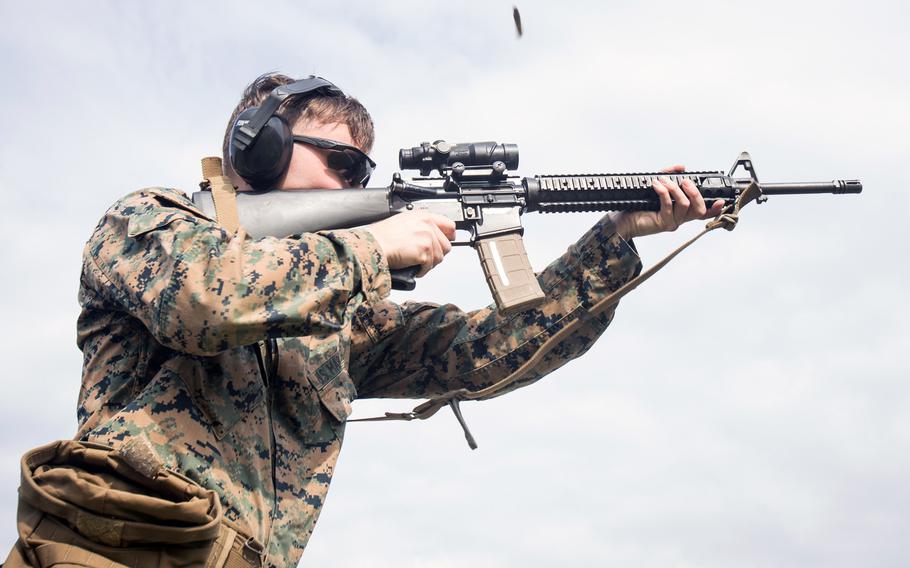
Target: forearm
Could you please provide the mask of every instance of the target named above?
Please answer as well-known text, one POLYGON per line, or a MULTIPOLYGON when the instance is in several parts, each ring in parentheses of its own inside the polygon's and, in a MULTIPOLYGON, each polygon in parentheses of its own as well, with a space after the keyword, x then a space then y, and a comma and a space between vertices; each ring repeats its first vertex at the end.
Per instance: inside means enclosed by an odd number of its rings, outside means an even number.
POLYGON ((575 330, 551 349, 537 366, 498 394, 532 383, 587 351, 612 321, 615 308, 596 316, 589 316, 588 311, 596 302, 621 286, 640 271, 639 258, 630 245, 616 233, 616 226, 606 217, 580 239, 567 253, 549 265, 538 277, 546 296, 545 304, 534 310, 530 310, 504 322, 486 337, 479 337, 464 344, 460 355, 461 371, 448 386, 473 390, 487 387, 503 379, 524 364, 552 335, 578 319, 575 330))
POLYGON ((551 351, 532 372, 516 384, 530 383, 586 351, 612 320, 612 310, 595 317, 587 315, 588 308, 632 277, 640 270, 639 260, 631 246, 615 233, 615 226, 605 218, 538 276, 547 299, 540 308, 505 317, 492 307, 469 313, 462 312, 453 306, 409 305, 382 308, 383 314, 367 311, 358 313, 359 321, 371 334, 370 352, 358 361, 352 360, 352 367, 363 374, 364 386, 358 387, 362 396, 393 397, 425 397, 460 388, 475 390, 488 386, 502 379, 532 356, 547 339, 570 322, 581 319, 576 330, 551 351), (377 359, 375 349, 382 353, 377 359))

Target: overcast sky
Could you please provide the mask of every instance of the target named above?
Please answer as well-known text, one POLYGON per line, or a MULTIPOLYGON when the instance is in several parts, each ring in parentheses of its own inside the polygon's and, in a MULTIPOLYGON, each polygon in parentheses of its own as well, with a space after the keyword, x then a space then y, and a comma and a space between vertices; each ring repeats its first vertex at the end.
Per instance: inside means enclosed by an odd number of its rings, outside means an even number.
MULTIPOLYGON (((765 182, 862 178, 862 196, 780 197, 746 210, 735 232, 715 232, 622 302, 608 334, 586 355, 534 386, 493 401, 463 407, 481 448, 471 453, 450 412, 418 424, 351 424, 324 513, 301 563, 308 566, 455 566, 831 567, 910 566, 910 363, 907 158, 910 152, 908 3, 880 1, 521 2, 525 36, 516 38, 507 2, 294 2, 0 2, 0 103, 3 109, 0 166, 3 212, 0 228, 0 345, 5 393, 0 399, 0 548, 14 542, 18 458, 27 448, 73 435, 82 357, 74 345, 81 248, 104 210, 119 197, 145 185, 196 189, 199 157, 219 153, 224 125, 245 84, 264 71, 323 75, 366 103, 377 125, 375 183, 385 183, 395 170, 398 148, 440 138, 455 142, 494 140, 519 144, 522 174, 651 170, 679 162, 693 169, 727 169, 741 150, 751 151, 758 174, 765 182)), ((473 309, 490 302, 475 253, 460 248, 403 299, 449 301, 473 309)), ((534 266, 541 269, 577 238, 597 215, 526 217, 526 243, 534 266)), ((645 266, 654 262, 697 228, 637 241, 645 266)), ((413 406, 406 402, 356 402, 358 416, 413 406)))

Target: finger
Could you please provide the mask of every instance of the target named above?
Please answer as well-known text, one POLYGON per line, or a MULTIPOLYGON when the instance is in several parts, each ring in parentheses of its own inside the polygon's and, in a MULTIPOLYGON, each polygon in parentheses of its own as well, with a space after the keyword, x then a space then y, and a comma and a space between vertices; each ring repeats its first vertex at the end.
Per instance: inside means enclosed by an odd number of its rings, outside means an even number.
POLYGON ((443 248, 441 243, 443 239, 439 238, 440 231, 434 226, 430 226, 430 231, 428 236, 431 241, 431 257, 432 267, 434 267, 440 263, 444 256, 443 248))
POLYGON ((660 180, 654 180, 652 186, 657 194, 660 204, 660 209, 657 214, 657 218, 659 226, 665 229, 673 226, 673 203, 668 190, 660 180))
POLYGON ((433 213, 435 214, 428 214, 428 218, 450 241, 455 239, 456 233, 456 229, 455 222, 448 217, 433 213))
POLYGON ((417 260, 420 267, 420 269, 417 274, 417 277, 422 277, 433 268, 432 250, 426 250, 418 254, 417 260))
POLYGON ((690 203, 689 199, 681 189, 677 183, 666 177, 662 177, 661 181, 667 188, 674 203, 672 215, 674 223, 670 228, 674 230, 686 220, 690 203))
POLYGON ((700 218, 705 219, 710 219, 716 217, 720 214, 724 207, 724 200, 720 199, 716 199, 706 213, 700 218))
POLYGON ((452 247, 452 243, 450 238, 441 230, 437 230, 436 235, 441 247, 443 255, 447 254, 451 251, 452 247))
POLYGON ((417 226, 411 237, 413 241, 415 249, 415 262, 421 266, 417 276, 422 277, 435 266, 436 251, 434 250, 438 245, 433 234, 434 226, 427 219, 423 218, 420 225, 417 226))
POLYGON ((659 171, 665 173, 679 173, 685 171, 685 165, 676 164, 678 165, 673 165, 665 168, 659 171))
POLYGON ((420 268, 419 272, 417 273, 417 277, 422 277, 426 275, 435 265, 433 255, 432 253, 429 253, 424 256, 425 260, 419 264, 420 268))
POLYGON ((690 179, 685 179, 681 184, 681 188, 690 201, 690 205, 686 221, 701 218, 707 213, 707 207, 703 197, 694 183, 690 179))

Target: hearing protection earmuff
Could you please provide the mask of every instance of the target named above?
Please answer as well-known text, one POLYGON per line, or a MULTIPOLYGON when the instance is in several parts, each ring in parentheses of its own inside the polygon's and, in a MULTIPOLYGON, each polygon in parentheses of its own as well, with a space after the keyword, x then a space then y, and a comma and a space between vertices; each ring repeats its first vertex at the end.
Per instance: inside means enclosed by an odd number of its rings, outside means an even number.
POLYGON ((343 96, 341 89, 323 78, 312 76, 305 79, 279 86, 272 91, 260 106, 248 108, 238 115, 232 127, 228 152, 231 165, 236 173, 242 177, 253 189, 262 190, 271 188, 287 170, 290 160, 294 141, 290 126, 284 118, 275 114, 281 106, 288 98, 306 96, 315 93, 326 95, 343 96))

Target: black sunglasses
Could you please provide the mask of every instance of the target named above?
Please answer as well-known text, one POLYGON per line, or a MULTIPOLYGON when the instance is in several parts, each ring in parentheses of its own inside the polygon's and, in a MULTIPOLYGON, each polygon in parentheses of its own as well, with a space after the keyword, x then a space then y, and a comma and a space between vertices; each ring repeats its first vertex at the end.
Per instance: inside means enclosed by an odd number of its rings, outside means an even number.
POLYGON ((293 141, 300 143, 310 145, 327 151, 327 163, 330 168, 340 173, 348 183, 355 187, 365 187, 377 165, 369 156, 359 149, 353 146, 332 140, 299 135, 293 135, 293 141))

